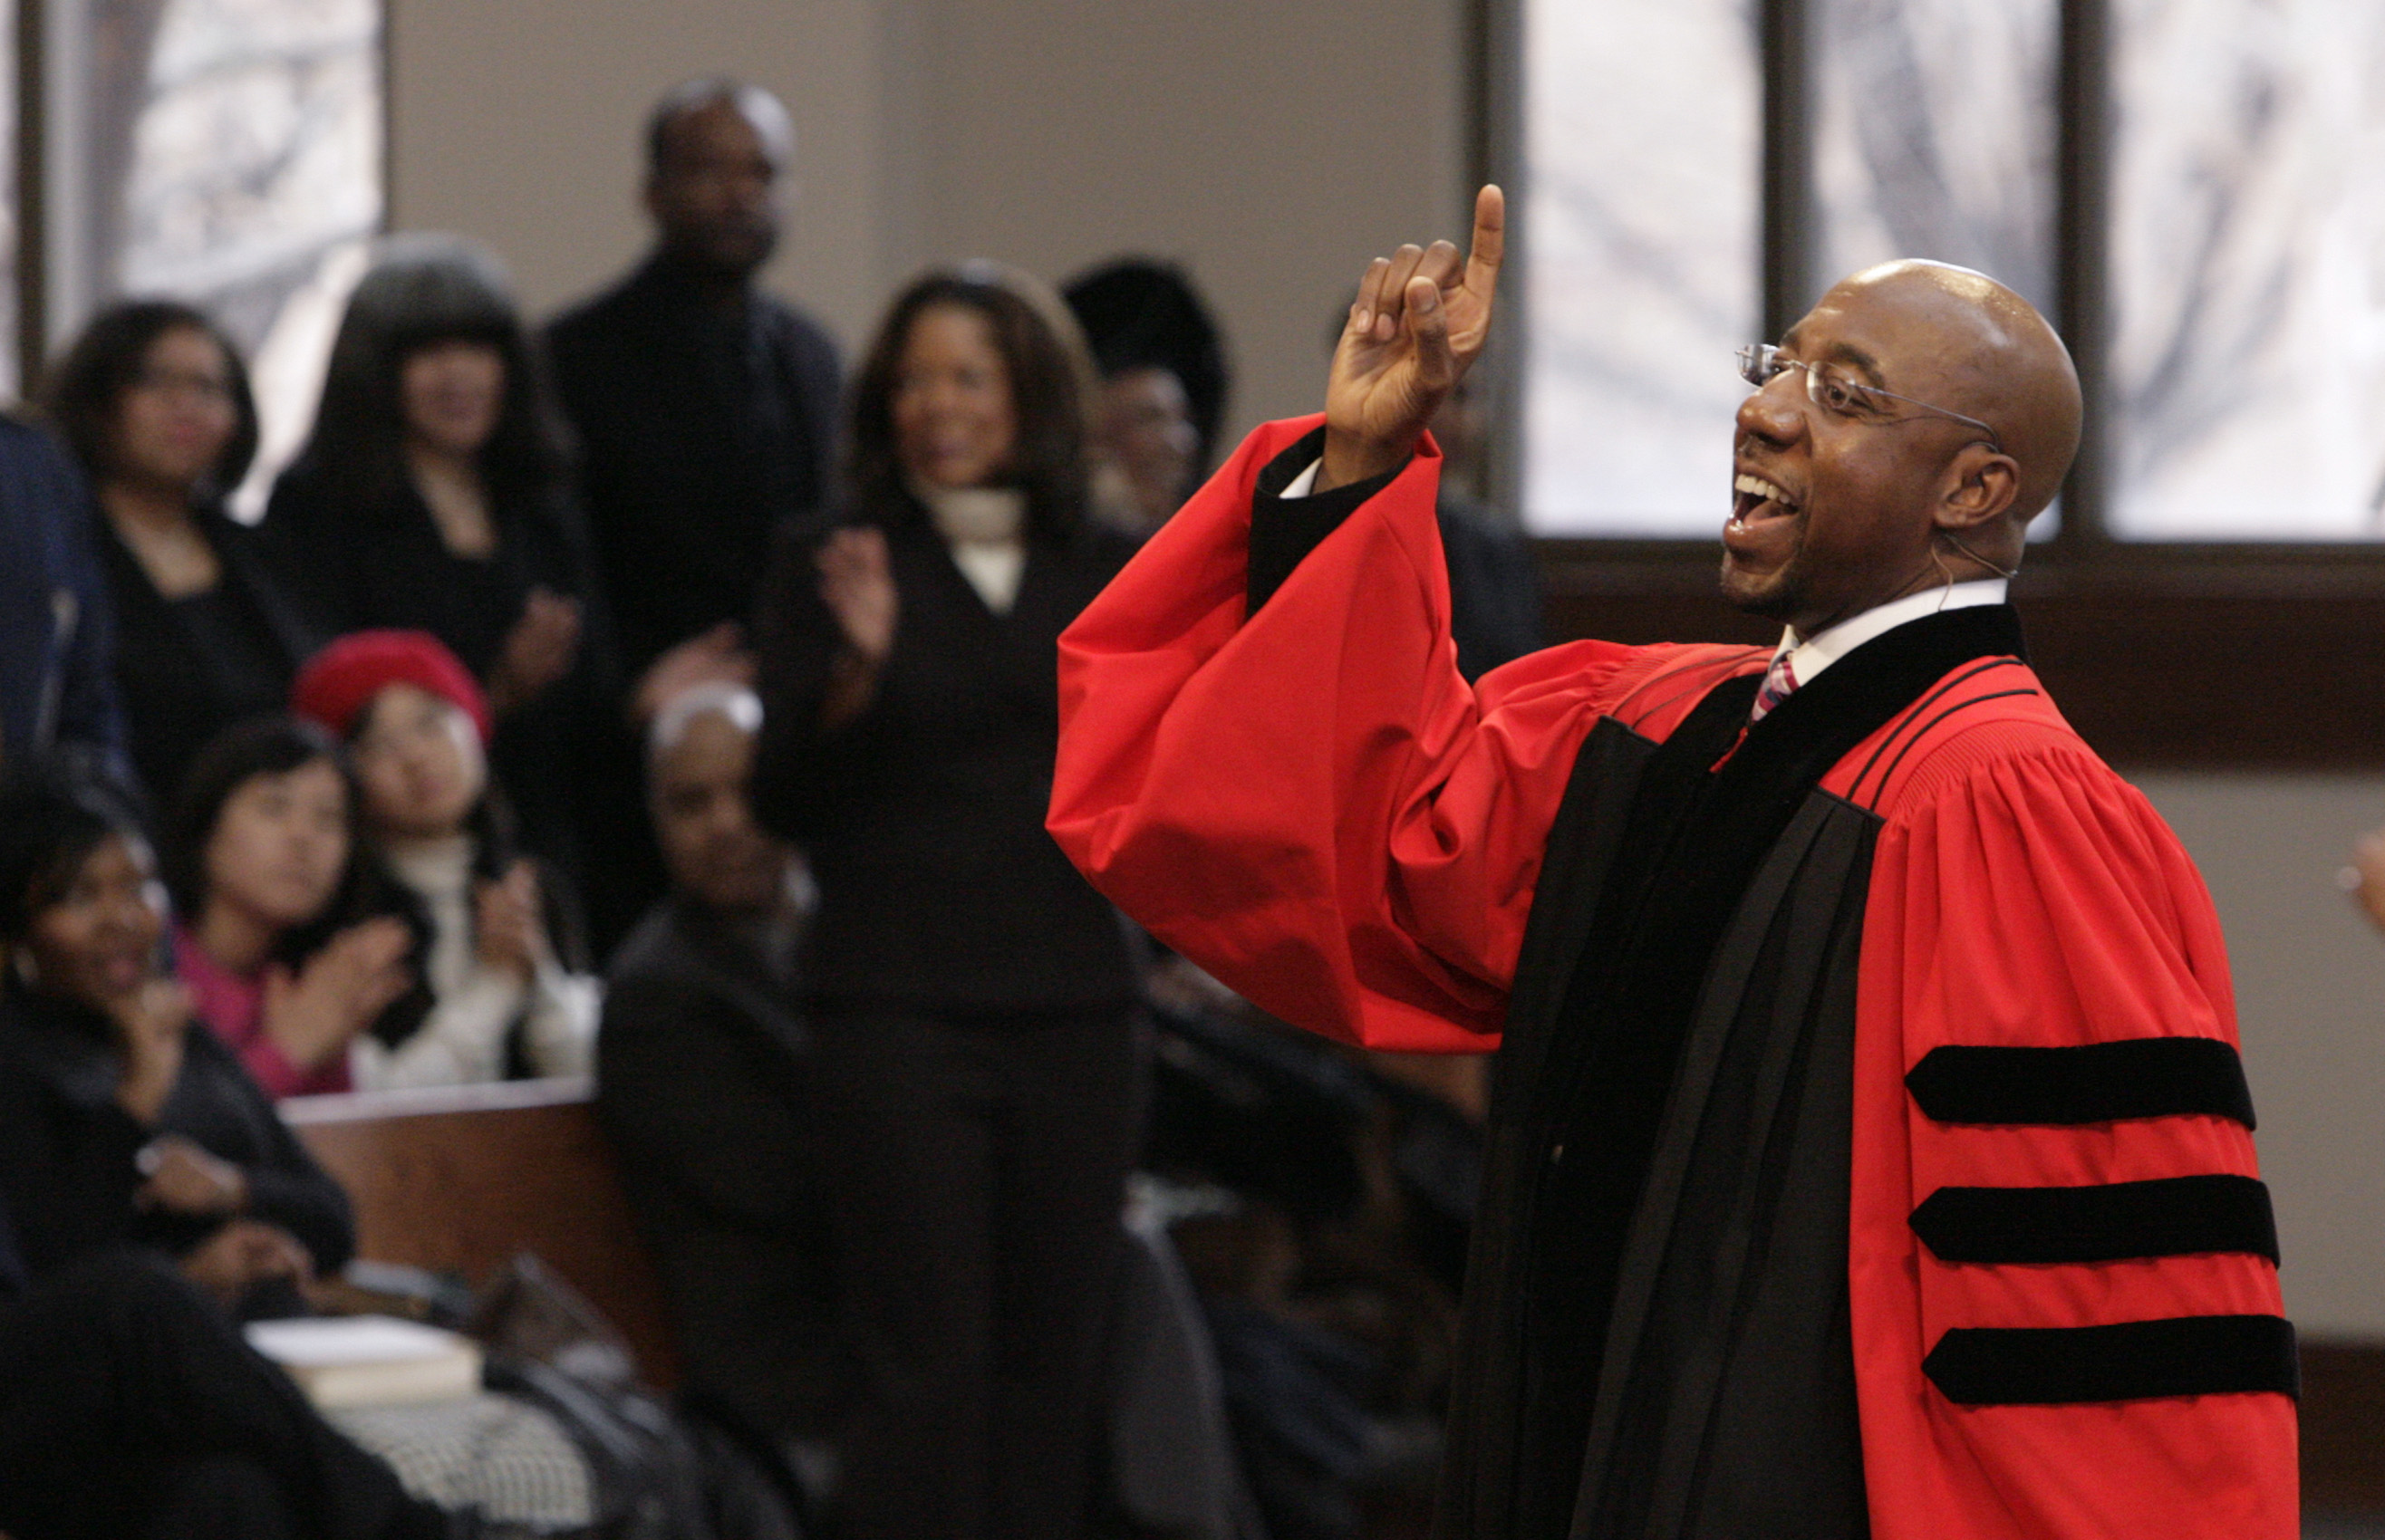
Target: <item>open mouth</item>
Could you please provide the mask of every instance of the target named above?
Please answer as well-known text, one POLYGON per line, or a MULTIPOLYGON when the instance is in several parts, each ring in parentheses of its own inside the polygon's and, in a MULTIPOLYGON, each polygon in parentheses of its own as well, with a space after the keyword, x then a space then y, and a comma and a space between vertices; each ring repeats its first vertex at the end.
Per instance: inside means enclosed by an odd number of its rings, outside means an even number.
POLYGON ((1800 506, 1798 500, 1773 482, 1743 471, 1735 477, 1732 522, 1746 525, 1796 513, 1800 506))

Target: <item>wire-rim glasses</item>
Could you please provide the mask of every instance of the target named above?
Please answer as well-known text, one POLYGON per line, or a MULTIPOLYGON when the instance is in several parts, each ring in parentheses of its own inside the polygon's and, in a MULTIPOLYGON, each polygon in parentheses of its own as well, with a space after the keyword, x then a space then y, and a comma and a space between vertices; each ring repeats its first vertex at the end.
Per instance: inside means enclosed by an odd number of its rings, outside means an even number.
POLYGON ((1760 390, 1791 367, 1804 371, 1808 399, 1833 416, 1867 425, 1885 426, 1915 419, 1894 416, 1879 403, 1892 400, 1965 425, 1982 432, 1991 449, 2003 453, 1995 429, 1979 419, 1856 380, 1840 366, 1827 363, 1817 364, 1784 356, 1779 345, 1756 342, 1739 349, 1737 355, 1740 375, 1760 390))

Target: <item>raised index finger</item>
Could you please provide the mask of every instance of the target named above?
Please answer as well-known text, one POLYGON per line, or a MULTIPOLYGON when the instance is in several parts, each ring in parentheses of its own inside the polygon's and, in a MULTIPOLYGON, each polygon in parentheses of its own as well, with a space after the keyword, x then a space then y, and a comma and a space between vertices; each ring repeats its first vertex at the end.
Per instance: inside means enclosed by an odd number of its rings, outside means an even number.
POLYGON ((1471 246, 1467 264, 1467 287, 1473 287, 1493 285, 1504 260, 1505 214, 1504 191, 1495 184, 1486 184, 1478 193, 1471 246))

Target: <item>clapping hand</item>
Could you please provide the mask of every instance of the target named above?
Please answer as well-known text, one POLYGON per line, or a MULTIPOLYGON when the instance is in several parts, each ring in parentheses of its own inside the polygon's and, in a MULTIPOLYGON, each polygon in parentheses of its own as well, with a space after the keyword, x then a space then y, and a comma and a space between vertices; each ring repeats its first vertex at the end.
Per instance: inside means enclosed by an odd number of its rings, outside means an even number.
POLYGON ((892 647, 898 617, 899 597, 890 571, 887 545, 882 532, 871 527, 839 528, 823 542, 816 557, 821 597, 836 620, 848 649, 872 666, 882 663, 892 647))
POLYGON ((1420 249, 1411 243, 1368 265, 1337 347, 1328 385, 1324 460, 1315 489, 1319 491, 1393 471, 1411 455, 1430 419, 1481 351, 1488 333, 1505 240, 1505 196, 1497 186, 1484 186, 1476 201, 1471 253, 1464 256, 1446 240, 1420 249))
POLYGON ((582 628, 581 610, 578 602, 540 587, 530 590, 522 613, 506 635, 488 685, 492 710, 500 715, 538 697, 569 673, 577 659, 582 628))
POLYGON ((534 865, 527 860, 518 860, 500 879, 481 883, 476 893, 475 935, 477 957, 484 965, 528 983, 551 955, 543 915, 543 902, 534 865))
POLYGON ((383 915, 341 930, 295 973, 277 962, 266 974, 261 1016, 265 1035, 293 1065, 308 1071, 338 1055, 413 983, 406 959, 413 935, 402 921, 383 915))

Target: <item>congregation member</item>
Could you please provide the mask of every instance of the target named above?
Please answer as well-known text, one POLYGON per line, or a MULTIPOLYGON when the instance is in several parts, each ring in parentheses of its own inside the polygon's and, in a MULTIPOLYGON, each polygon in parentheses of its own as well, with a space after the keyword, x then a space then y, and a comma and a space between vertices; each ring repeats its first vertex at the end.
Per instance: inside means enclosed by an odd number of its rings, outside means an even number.
POLYGON ((1775 345, 1746 349, 1720 573, 1727 598, 1785 627, 1776 649, 1571 643, 1466 683, 1455 669, 1434 512, 1441 459, 1423 429, 1487 338, 1505 227, 1501 194, 1481 191, 1470 258, 1444 241, 1374 261, 1344 323, 1321 417, 1263 427, 1062 639, 1063 732, 1050 826, 1084 871, 1161 938, 1281 1018, 1377 1048, 1500 1051, 1436 1534, 1514 1540, 1698 1534, 1898 1540, 2139 1533, 2284 1540, 2297 1533, 2295 1337, 2280 1312, 2276 1228, 2257 1174, 2222 934, 2199 876, 2163 821, 2062 720, 2029 666, 2005 588, 2079 442, 2082 397, 2064 344, 2025 300, 1977 272, 1895 262, 1840 282, 1775 345))
POLYGON ((1091 372, 1064 306, 1025 277, 979 263, 916 279, 895 300, 863 365, 853 397, 844 526, 818 546, 790 541, 761 617, 763 723, 754 799, 765 825, 803 846, 819 888, 804 982, 813 1036, 812 1083, 845 1312, 863 1375, 843 1483, 844 1533, 855 1540, 1061 1539, 1082 1533, 1102 1334, 1113 1312, 1120 1206, 1135 1134, 1134 969, 1118 915, 1064 861, 1041 826, 1058 725, 1052 653, 1058 634, 1120 566, 1128 538, 1090 519, 1084 411, 1091 372))
POLYGON ((368 1028, 392 1029, 383 1013, 408 1011, 418 1018, 430 1000, 409 964, 417 937, 394 913, 376 913, 374 875, 359 837, 360 794, 339 747, 318 726, 279 714, 239 723, 213 742, 192 766, 166 829, 163 870, 179 915, 173 937, 176 973, 191 993, 196 1017, 234 1050, 258 1085, 274 1098, 348 1091, 351 1045, 368 1028))
POLYGON ((1062 292, 1084 332, 1102 380, 1092 420, 1094 440, 1105 467, 1119 479, 1122 505, 1131 511, 1131 532, 1145 537, 1173 515, 1212 467, 1230 382, 1220 335, 1207 306, 1180 267, 1147 257, 1124 257, 1097 267, 1071 281, 1062 292))
POLYGON ((48 414, 91 484, 100 515, 97 541, 116 618, 116 681, 134 766, 159 808, 172 804, 182 774, 208 740, 235 721, 281 709, 294 671, 317 641, 267 570, 251 530, 227 515, 223 500, 246 474, 259 441, 256 412, 244 363, 220 328, 198 310, 173 301, 145 300, 115 304, 94 317, 57 366, 45 391, 48 414))
POLYGON ((843 1376, 810 1075, 810 1036, 800 1012, 796 956, 810 902, 807 876, 792 850, 755 821, 751 791, 761 702, 743 686, 697 686, 667 704, 651 727, 647 781, 654 822, 672 890, 622 946, 609 968, 598 1051, 597 1108, 620 1163, 631 1203, 667 1285, 684 1390, 777 1439, 824 1447, 833 1441, 843 1376))
POLYGON ((1492 671, 1540 649, 1543 641, 1542 582, 1530 541, 1513 519, 1502 517, 1482 502, 1480 491, 1488 477, 1489 445, 1479 390, 1470 374, 1457 382, 1434 416, 1430 429, 1442 453, 1444 471, 1436 495, 1436 518, 1450 590, 1451 629, 1459 674, 1471 684, 1492 671))
POLYGON ((679 647, 673 683, 739 675, 743 665, 741 636, 780 528, 817 517, 830 488, 840 378, 833 344, 818 324, 760 288, 756 276, 779 243, 793 183, 795 132, 784 106, 766 90, 713 76, 677 87, 654 106, 646 129, 644 205, 656 230, 652 254, 621 282, 553 321, 546 339, 563 405, 580 442, 581 491, 626 671, 635 679, 679 647))
POLYGON ((435 637, 420 631, 370 630, 344 636, 311 659, 293 685, 292 710, 345 744, 357 783, 365 838, 419 945, 408 962, 428 990, 427 1010, 383 1015, 352 1040, 348 1063, 358 1089, 481 1083, 524 1074, 568 1075, 588 1073, 603 992, 599 981, 580 970, 576 939, 558 924, 568 905, 548 903, 553 876, 521 853, 512 837, 503 792, 488 776, 491 710, 471 673, 435 637))
POLYGON ((332 348, 315 425, 302 453, 277 482, 260 534, 277 578, 324 639, 378 627, 423 630, 438 638, 480 681, 493 725, 489 760, 513 807, 522 845, 578 881, 605 822, 603 793, 617 761, 618 689, 598 605, 584 528, 572 496, 562 425, 501 268, 484 250, 452 236, 418 235, 390 240, 350 298, 332 348))
POLYGON ((0 1003, 0 1190, 24 1264, 41 1273, 98 1250, 136 1245, 175 1259, 184 1274, 241 1316, 295 1313, 300 1282, 343 1266, 356 1241, 346 1196, 304 1150, 232 1052, 193 1018, 188 993, 161 965, 167 925, 164 893, 149 847, 129 810, 89 776, 64 772, 21 776, 0 800, 0 938, 13 963, 0 1003))
POLYGON ((132 776, 114 678, 115 648, 112 607, 95 547, 88 490, 69 457, 46 431, 14 416, 0 414, 0 548, 8 557, 0 563, 0 767, 35 763, 59 753, 83 759, 128 783, 132 776))
POLYGON ((473 1514, 448 1514, 406 1496, 391 1468, 356 1447, 322 1419, 288 1374, 251 1351, 219 1308, 168 1262, 139 1251, 95 1251, 35 1274, 13 1248, 5 1204, 0 1204, 0 1530, 18 1540, 467 1540, 491 1533, 473 1514))

